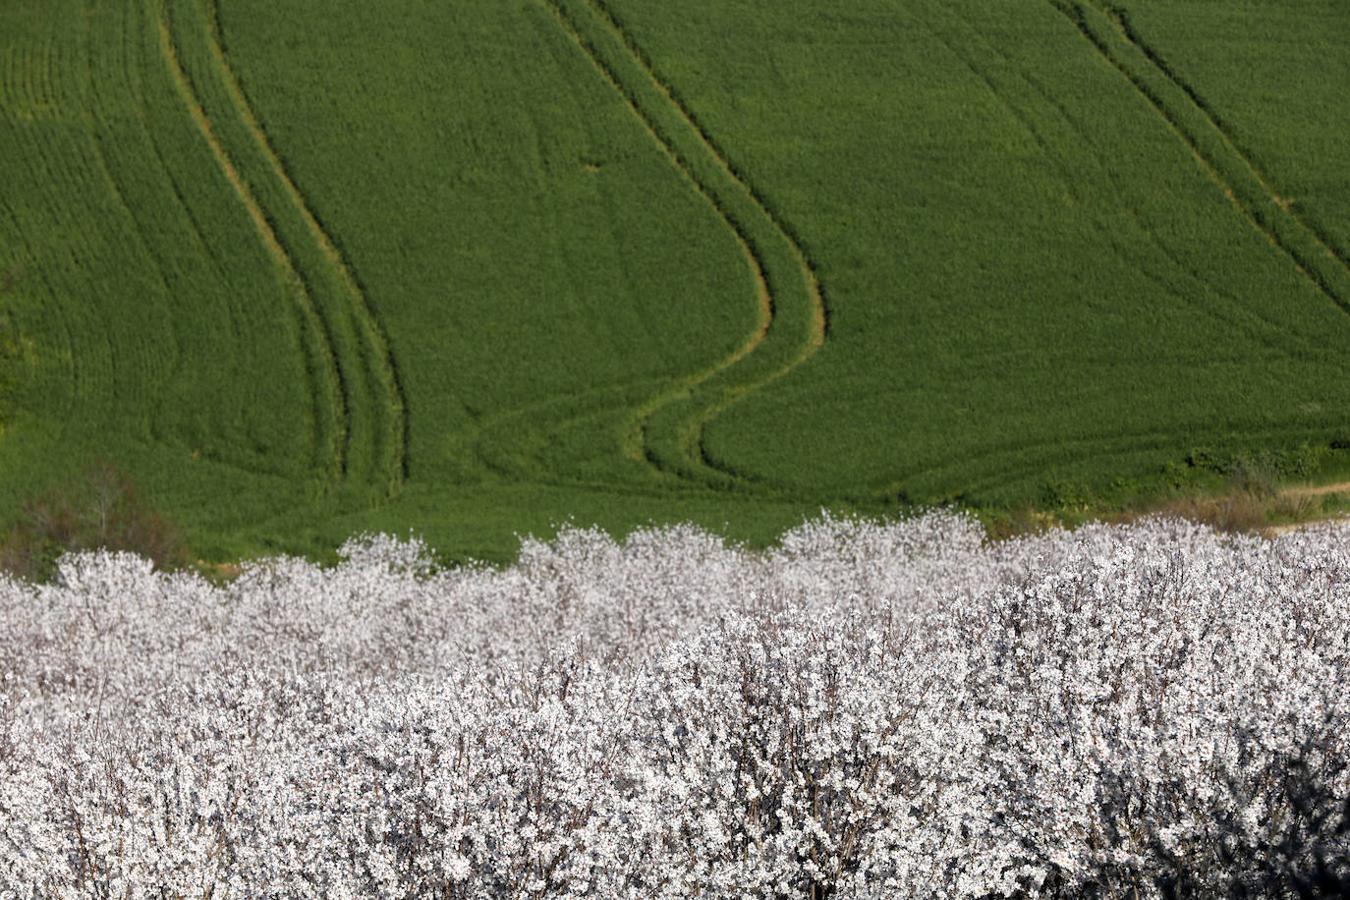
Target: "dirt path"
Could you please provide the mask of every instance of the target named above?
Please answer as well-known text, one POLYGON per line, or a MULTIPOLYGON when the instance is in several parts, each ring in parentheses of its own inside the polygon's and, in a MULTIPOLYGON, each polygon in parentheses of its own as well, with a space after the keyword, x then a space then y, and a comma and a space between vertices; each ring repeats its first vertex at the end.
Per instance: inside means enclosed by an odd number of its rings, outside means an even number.
POLYGON ((1293 486, 1284 488, 1277 492, 1281 496, 1295 498, 1324 496, 1333 494, 1350 493, 1350 481, 1341 481, 1333 483, 1320 485, 1293 486))
MULTIPOLYGON (((1350 495, 1350 480, 1323 484, 1286 486, 1276 492, 1276 500, 1292 500, 1313 499, 1338 495, 1350 495)), ((1329 515, 1324 513, 1316 514, 1304 520, 1269 526, 1262 530, 1265 535, 1273 537, 1294 532, 1347 517, 1346 513, 1340 512, 1329 515)))

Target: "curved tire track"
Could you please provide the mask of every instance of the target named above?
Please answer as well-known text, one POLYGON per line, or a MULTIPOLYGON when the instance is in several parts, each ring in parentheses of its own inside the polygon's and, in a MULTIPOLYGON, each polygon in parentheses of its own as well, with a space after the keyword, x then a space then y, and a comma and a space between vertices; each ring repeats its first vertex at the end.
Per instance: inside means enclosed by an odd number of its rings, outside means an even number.
MULTIPOLYGON (((923 22, 929 33, 987 87, 989 94, 1007 110, 1033 139, 1075 203, 1083 202, 1074 172, 1056 149, 1051 135, 1044 133, 1046 120, 1035 114, 1036 107, 1050 111, 1082 148, 1078 158, 1095 168, 1097 178, 1123 186, 1109 159, 1096 148, 1086 132, 1067 109, 1034 77, 1013 61, 996 42, 990 42, 966 16, 939 4, 951 22, 960 22, 967 34, 950 38, 927 22, 923 22), (996 78, 979 60, 995 57, 1003 63, 996 78), (1008 89, 1011 83, 1021 83, 1033 96, 1031 102, 1008 89)), ((1178 301, 1264 345, 1285 347, 1289 352, 1308 353, 1325 352, 1323 347, 1292 337, 1282 324, 1244 310, 1243 301, 1187 264, 1142 219, 1137 208, 1129 205, 1121 206, 1133 227, 1182 278, 1195 284, 1201 291, 1210 292, 1226 301, 1222 309, 1211 303, 1199 303, 1137 253, 1129 250, 1114 228, 1109 228, 1094 216, 1091 226, 1118 259, 1178 301)))
POLYGON ((1276 204, 1310 232, 1328 256, 1350 270, 1350 258, 1333 244, 1325 234, 1283 200, 1270 183, 1270 178, 1254 158, 1241 148, 1231 128, 1204 97, 1189 83, 1183 79, 1158 51, 1138 34, 1125 8, 1115 5, 1103 7, 1124 39, 1138 48, 1160 73, 1184 92, 1191 101, 1204 115, 1248 168, 1258 183, 1276 204))
POLYGON ((392 448, 391 492, 407 478, 408 466, 407 454, 408 432, 407 397, 401 373, 391 348, 387 333, 367 293, 355 275, 344 255, 318 219, 299 187, 276 152, 256 116, 226 55, 220 29, 218 0, 206 0, 209 25, 209 44, 212 58, 224 82, 236 111, 295 208, 332 271, 337 275, 347 295, 351 310, 361 319, 380 371, 376 376, 392 420, 390 425, 392 448))
POLYGON ((651 66, 632 39, 604 5, 593 0, 543 0, 562 29, 626 103, 633 115, 678 171, 711 206, 733 234, 754 279, 759 316, 754 332, 729 355, 706 368, 678 379, 635 411, 624 436, 624 450, 633 459, 643 459, 659 470, 720 487, 746 483, 748 479, 711 459, 705 450, 703 438, 706 425, 741 399, 781 378, 813 356, 827 337, 827 312, 822 288, 803 250, 651 66), (805 308, 785 309, 786 283, 800 277, 805 308), (787 358, 771 363, 768 371, 745 371, 771 350, 787 358), (795 316, 802 333, 783 335, 795 316))
POLYGON ((217 101, 235 121, 240 152, 253 158, 253 176, 267 181, 273 204, 283 204, 271 212, 211 121, 205 102, 184 61, 165 0, 156 0, 160 48, 189 113, 254 224, 265 247, 302 306, 304 322, 320 336, 336 431, 330 477, 334 482, 387 497, 397 492, 407 475, 407 405, 401 377, 384 331, 362 286, 270 144, 230 65, 220 40, 214 0, 205 0, 198 53, 217 87, 217 101), (287 241, 297 241, 305 253, 299 256, 287 241))
POLYGON ((326 374, 322 379, 328 387, 315 385, 315 423, 332 422, 324 430, 331 428, 329 476, 336 479, 345 474, 348 441, 346 393, 331 333, 305 283, 252 190, 241 174, 218 136, 184 67, 174 40, 165 0, 155 0, 154 15, 160 50, 172 80, 194 124, 251 220, 264 248, 282 275, 298 306, 303 323, 318 337, 320 364, 326 374), (321 398, 325 393, 332 410, 325 415, 321 398))

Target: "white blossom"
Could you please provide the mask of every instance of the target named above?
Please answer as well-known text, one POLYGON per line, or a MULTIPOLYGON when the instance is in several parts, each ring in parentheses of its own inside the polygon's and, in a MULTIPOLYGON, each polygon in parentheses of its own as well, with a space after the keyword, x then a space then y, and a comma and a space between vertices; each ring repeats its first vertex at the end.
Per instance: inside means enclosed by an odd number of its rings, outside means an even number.
POLYGON ((826 519, 788 533, 776 550, 750 553, 689 527, 639 532, 619 544, 596 531, 566 530, 552 543, 527 541, 515 566, 436 569, 422 543, 369 535, 349 542, 333 569, 286 557, 250 563, 235 582, 216 587, 193 575, 161 575, 135 556, 101 553, 64 557, 56 584, 38 587, 0 577, 0 897, 422 897, 807 898, 1295 896, 1304 877, 1350 877, 1350 527, 1329 525, 1273 540, 1225 537, 1177 520, 1085 528, 990 545, 970 520, 940 513, 889 525, 826 519))

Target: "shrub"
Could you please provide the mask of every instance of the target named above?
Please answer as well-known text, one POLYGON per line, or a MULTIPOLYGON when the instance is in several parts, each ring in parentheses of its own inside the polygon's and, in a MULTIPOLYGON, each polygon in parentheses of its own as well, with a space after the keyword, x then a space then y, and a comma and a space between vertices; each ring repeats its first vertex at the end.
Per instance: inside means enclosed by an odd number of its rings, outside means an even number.
POLYGON ((0 540, 0 569, 30 580, 48 580, 56 573, 56 562, 64 553, 100 549, 133 552, 143 556, 162 569, 186 564, 187 552, 179 529, 142 499, 129 476, 104 462, 90 467, 73 487, 50 491, 24 504, 19 519, 0 540))

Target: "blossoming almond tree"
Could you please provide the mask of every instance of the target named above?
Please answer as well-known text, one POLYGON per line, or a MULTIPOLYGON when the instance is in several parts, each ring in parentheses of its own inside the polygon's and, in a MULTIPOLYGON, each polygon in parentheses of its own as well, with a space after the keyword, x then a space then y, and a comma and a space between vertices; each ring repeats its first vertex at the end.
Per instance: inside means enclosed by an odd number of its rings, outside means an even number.
POLYGON ((967 519, 940 513, 888 526, 825 519, 787 534, 777 550, 751 554, 689 527, 639 533, 619 544, 596 532, 569 530, 550 543, 528 542, 514 567, 435 570, 420 543, 373 536, 351 542, 334 569, 286 558, 251 563, 233 584, 216 587, 192 575, 163 575, 135 556, 103 553, 65 557, 53 586, 0 578, 0 898, 355 897, 875 898, 1336 896, 1350 888, 1350 528, 1332 525, 1271 541, 1224 537, 1179 521, 1087 528, 990 545, 967 519))

